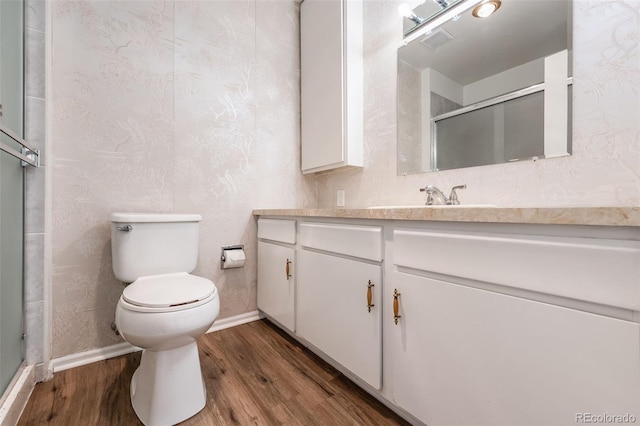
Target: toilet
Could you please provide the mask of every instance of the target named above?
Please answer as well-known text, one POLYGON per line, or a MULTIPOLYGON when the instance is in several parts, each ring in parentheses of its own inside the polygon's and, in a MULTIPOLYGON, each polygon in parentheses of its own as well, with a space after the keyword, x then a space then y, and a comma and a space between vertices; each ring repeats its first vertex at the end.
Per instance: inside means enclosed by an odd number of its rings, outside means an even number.
POLYGON ((198 256, 199 224, 203 217, 196 214, 111 213, 112 259, 113 272, 118 279, 128 284, 125 288, 116 308, 116 326, 123 338, 129 343, 143 349, 141 361, 131 380, 130 395, 132 405, 141 422, 149 426, 176 424, 191 417, 204 408, 206 401, 206 391, 202 375, 196 340, 211 327, 219 313, 220 305, 216 287, 212 281, 190 274, 195 268, 198 256))

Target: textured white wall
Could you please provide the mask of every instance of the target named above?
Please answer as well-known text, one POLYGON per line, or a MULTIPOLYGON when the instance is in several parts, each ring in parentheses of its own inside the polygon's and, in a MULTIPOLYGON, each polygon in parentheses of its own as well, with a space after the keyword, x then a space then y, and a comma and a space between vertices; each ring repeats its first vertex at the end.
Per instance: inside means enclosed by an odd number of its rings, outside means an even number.
POLYGON ((346 207, 418 204, 423 202, 424 196, 417 189, 431 183, 446 191, 453 185, 467 183, 468 189, 459 192, 462 203, 487 203, 502 206, 535 207, 566 206, 640 206, 640 54, 638 44, 640 37, 640 2, 633 0, 622 1, 576 0, 574 4, 573 156, 534 162, 523 162, 403 176, 396 176, 396 49, 401 40, 401 22, 397 15, 398 1, 365 1, 365 63, 364 125, 365 169, 323 174, 319 179, 319 207, 335 207, 335 190, 346 189, 346 207))
POLYGON ((255 309, 256 259, 256 232, 252 208, 333 207, 336 189, 346 189, 347 207, 395 204, 419 204, 423 199, 417 188, 432 183, 444 189, 463 182, 469 187, 459 195, 463 203, 490 203, 506 206, 531 206, 640 205, 640 123, 638 31, 638 1, 577 0, 575 8, 574 63, 574 156, 532 163, 518 163, 397 177, 396 172, 396 51, 401 35, 401 22, 397 15, 398 1, 371 0, 365 2, 365 169, 303 177, 299 171, 299 2, 282 0, 184 1, 76 1, 53 2, 52 118, 53 215, 53 357, 119 343, 109 327, 123 286, 112 276, 108 216, 111 211, 197 212, 203 214, 198 274, 213 279, 220 291, 223 317, 255 309), (218 261, 220 245, 245 243, 249 261, 244 269, 221 272, 218 261))
POLYGON ((251 212, 253 208, 312 207, 315 202, 315 178, 303 178, 299 170, 299 4, 294 1, 69 1, 53 3, 52 122, 53 186, 53 357, 110 345, 120 341, 109 328, 123 287, 113 276, 111 269, 109 212, 120 211, 194 212, 202 214, 199 266, 194 273, 214 280, 221 295, 221 318, 256 309, 256 227, 251 212), (248 258, 245 268, 223 271, 219 269, 220 246, 244 243, 248 258))

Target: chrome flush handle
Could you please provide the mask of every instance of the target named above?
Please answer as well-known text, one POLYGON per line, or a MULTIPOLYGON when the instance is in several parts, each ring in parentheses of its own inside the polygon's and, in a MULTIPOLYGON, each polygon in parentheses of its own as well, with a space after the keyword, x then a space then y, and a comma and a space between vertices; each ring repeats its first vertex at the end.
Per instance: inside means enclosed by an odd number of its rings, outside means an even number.
POLYGON ((132 227, 131 225, 127 224, 127 225, 122 226, 118 226, 115 228, 119 231, 126 232, 131 232, 133 228, 132 227))

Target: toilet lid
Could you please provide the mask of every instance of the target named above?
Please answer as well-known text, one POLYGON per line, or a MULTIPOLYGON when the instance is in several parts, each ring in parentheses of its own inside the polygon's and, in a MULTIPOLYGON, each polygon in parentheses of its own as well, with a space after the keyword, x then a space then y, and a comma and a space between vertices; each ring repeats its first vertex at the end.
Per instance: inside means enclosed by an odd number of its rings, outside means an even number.
POLYGON ((181 273, 167 274, 141 277, 124 289, 122 297, 127 302, 134 305, 153 308, 179 306, 197 302, 207 298, 215 292, 215 286, 213 282, 207 279, 183 272, 181 273))

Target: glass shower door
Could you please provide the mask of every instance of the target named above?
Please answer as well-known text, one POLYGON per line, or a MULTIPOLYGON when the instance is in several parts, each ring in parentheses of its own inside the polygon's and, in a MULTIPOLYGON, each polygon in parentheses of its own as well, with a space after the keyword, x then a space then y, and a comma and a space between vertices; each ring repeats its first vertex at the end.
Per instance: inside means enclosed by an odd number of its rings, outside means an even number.
POLYGON ((20 160, 0 150, 0 395, 4 391, 18 369, 23 359, 23 341, 22 337, 23 329, 22 319, 23 315, 23 169, 20 160))
MULTIPOLYGON (((21 160, 0 150, 0 395, 5 391, 23 361, 23 251, 24 227, 24 169, 21 164, 21 160)), ((0 124, 18 136, 23 137, 23 101, 24 97, 23 70, 23 2, 19 0, 0 0, 0 124)), ((0 132, 0 143, 9 148, 20 152, 22 147, 11 138, 0 132)))

